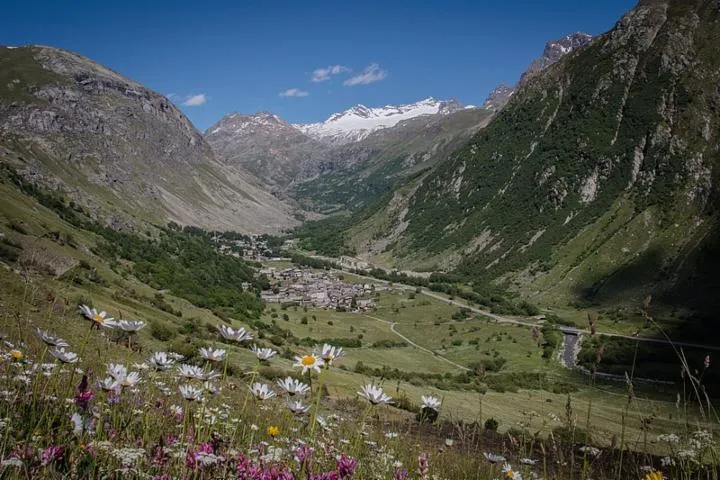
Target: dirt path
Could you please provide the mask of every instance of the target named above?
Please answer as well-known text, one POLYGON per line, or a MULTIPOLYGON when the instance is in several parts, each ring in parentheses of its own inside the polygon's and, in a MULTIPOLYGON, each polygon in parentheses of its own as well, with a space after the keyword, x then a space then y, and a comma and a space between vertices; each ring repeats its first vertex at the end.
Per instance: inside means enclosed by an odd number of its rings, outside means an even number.
POLYGON ((398 322, 392 322, 385 320, 366 314, 365 316, 388 325, 390 325, 390 329, 393 333, 406 342, 410 345, 431 355, 436 358, 454 366, 465 371, 472 371, 469 368, 457 363, 450 360, 426 348, 419 345, 407 337, 400 333, 395 330, 395 326, 398 322))

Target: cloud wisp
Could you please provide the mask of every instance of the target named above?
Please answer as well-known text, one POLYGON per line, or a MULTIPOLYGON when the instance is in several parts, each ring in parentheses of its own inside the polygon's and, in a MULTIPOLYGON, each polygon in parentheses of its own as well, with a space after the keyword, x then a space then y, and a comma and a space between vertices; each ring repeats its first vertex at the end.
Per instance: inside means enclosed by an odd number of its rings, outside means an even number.
POLYGON ((281 97, 305 97, 309 95, 309 92, 296 88, 291 88, 277 94, 281 97))
POLYGON ((187 106, 201 106, 207 102, 207 96, 203 93, 199 93, 201 94, 188 95, 183 102, 182 105, 187 106))
POLYGON ((387 71, 380 68, 379 64, 375 63, 372 63, 359 74, 351 77, 342 83, 346 86, 352 86, 369 84, 383 80, 387 77, 387 71))
POLYGON ((331 75, 337 75, 343 73, 349 72, 352 70, 342 65, 332 65, 325 68, 319 68, 315 69, 312 73, 311 82, 322 82, 330 79, 331 75))

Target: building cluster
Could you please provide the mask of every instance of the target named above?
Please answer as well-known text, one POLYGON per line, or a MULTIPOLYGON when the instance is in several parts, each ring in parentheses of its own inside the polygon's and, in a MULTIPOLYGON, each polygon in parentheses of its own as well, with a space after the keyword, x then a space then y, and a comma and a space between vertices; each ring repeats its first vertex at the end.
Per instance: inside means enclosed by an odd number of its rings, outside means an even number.
POLYGON ((260 273, 265 274, 270 281, 271 288, 262 292, 261 296, 264 301, 272 303, 289 303, 334 309, 344 309, 348 311, 367 311, 375 308, 374 292, 389 290, 391 286, 384 284, 361 284, 345 283, 341 277, 341 273, 333 271, 318 271, 302 268, 288 268, 279 270, 274 268, 263 268, 260 273))

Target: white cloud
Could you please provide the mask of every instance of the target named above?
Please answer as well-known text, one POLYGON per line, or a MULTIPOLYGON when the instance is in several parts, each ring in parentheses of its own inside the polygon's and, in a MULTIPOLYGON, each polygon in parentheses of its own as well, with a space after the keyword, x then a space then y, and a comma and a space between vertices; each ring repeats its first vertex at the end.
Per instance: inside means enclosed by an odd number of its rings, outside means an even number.
POLYGON ((289 89, 279 93, 279 96, 284 97, 305 97, 309 95, 310 94, 306 91, 301 90, 297 88, 292 88, 290 89, 289 89))
POLYGON ((336 75, 341 73, 350 72, 350 69, 342 65, 335 65, 324 68, 318 68, 313 71, 311 81, 316 82, 320 82, 324 81, 329 80, 331 75, 336 75))
POLYGON ((383 80, 387 77, 387 71, 380 68, 379 64, 373 63, 364 69, 362 73, 352 77, 342 83, 346 86, 353 86, 363 84, 368 84, 383 80))
POLYGON ((189 95, 185 98, 182 104, 185 106, 201 106, 207 102, 207 96, 203 93, 199 93, 201 94, 189 95))

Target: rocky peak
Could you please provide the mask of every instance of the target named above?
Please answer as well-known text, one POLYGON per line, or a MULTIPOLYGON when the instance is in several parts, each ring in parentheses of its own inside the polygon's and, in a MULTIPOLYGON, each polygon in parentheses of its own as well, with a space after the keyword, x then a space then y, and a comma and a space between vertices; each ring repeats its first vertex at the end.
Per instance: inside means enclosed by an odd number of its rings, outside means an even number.
POLYGON ((501 84, 491 92, 486 99, 483 106, 488 110, 499 111, 505 106, 515 92, 514 88, 505 84, 501 84))

